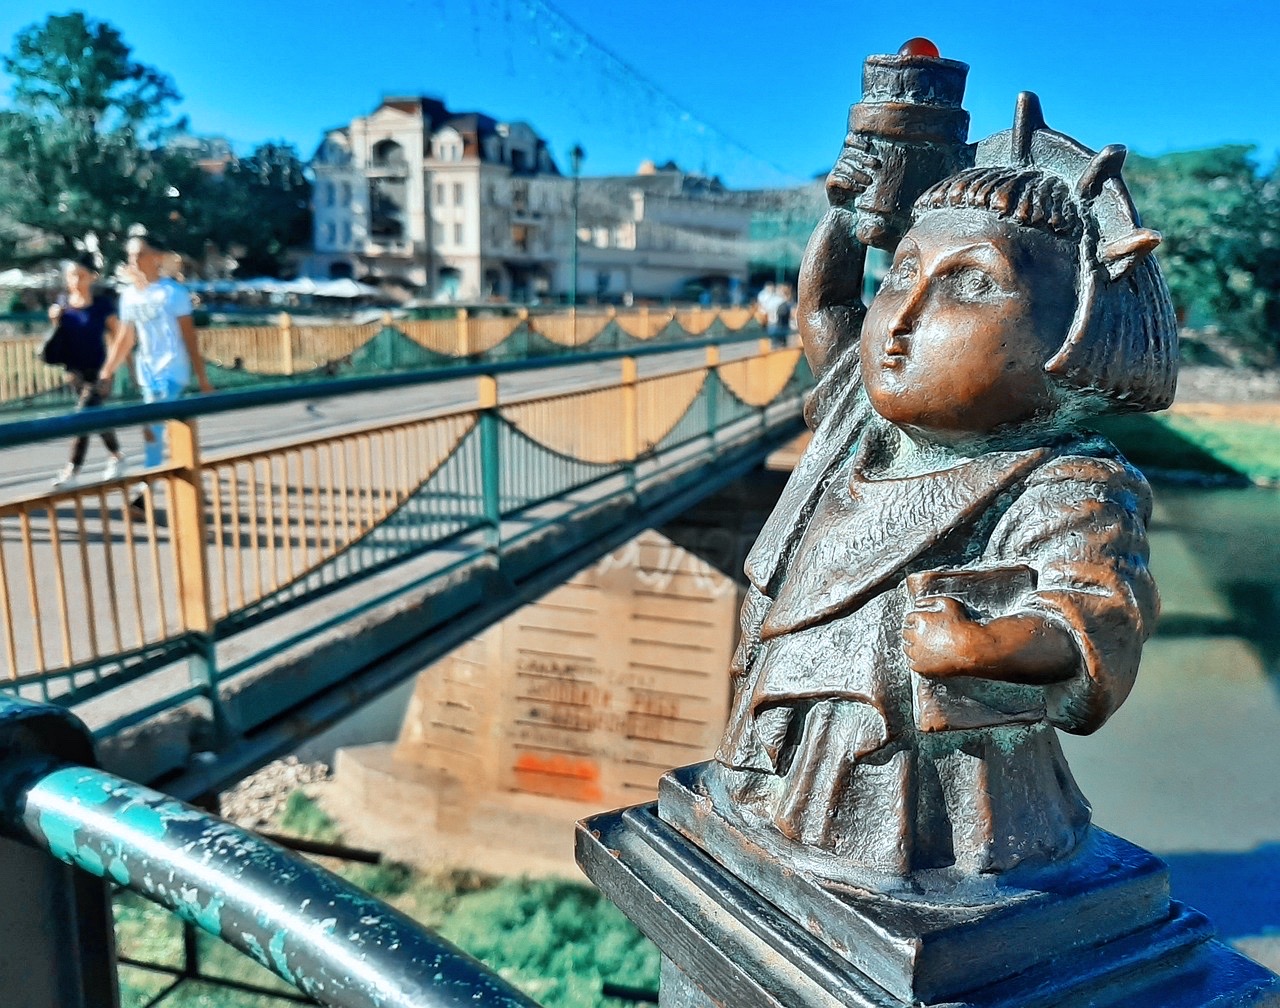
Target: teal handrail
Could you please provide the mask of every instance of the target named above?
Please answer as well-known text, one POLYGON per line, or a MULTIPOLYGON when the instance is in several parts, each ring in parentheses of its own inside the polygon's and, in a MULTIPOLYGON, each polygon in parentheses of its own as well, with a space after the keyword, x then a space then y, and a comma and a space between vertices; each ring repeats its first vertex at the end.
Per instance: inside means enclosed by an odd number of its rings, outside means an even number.
MULTIPOLYGON (((63 759, 64 741, 83 745, 84 728, 66 711, 0 696, 0 833, 45 851, 63 863, 136 892, 257 961, 286 982, 328 1008, 539 1008, 486 966, 405 915, 335 875, 247 831, 168 796, 94 768, 63 759), (17 741, 34 727, 43 733, 35 747, 17 741)), ((6 907, 6 915, 31 914, 36 927, 45 914, 75 913, 69 904, 46 907, 6 907)), ((0 990, 0 1001, 13 1003, 17 992, 0 990)))

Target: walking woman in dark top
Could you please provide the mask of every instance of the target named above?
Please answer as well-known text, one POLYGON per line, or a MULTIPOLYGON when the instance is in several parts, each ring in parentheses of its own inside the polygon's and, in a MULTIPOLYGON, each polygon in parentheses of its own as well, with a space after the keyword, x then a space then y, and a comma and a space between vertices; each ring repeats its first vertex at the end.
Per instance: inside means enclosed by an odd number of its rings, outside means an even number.
MULTIPOLYGON (((77 410, 101 406, 107 393, 99 384, 99 373, 106 359, 108 341, 114 339, 117 326, 115 299, 109 294, 94 291, 93 286, 99 274, 92 256, 85 255, 67 263, 64 269, 65 292, 50 309, 50 320, 64 330, 65 347, 63 361, 70 382, 77 396, 77 410)), ((87 452, 89 435, 82 435, 74 441, 70 459, 52 480, 53 487, 58 488, 74 482, 78 477, 87 452)), ((109 454, 102 476, 105 481, 118 478, 125 463, 115 431, 104 431, 100 434, 109 454)))

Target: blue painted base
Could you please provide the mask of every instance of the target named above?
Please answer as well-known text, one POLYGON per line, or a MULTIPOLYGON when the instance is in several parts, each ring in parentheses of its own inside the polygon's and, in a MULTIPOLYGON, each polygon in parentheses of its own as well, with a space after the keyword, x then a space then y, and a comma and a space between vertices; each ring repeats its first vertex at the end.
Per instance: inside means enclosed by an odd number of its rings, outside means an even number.
MULTIPOLYGON (((1128 934, 1060 949, 1035 966, 998 980, 927 998, 890 992, 819 935, 815 920, 799 922, 658 817, 656 803, 594 817, 579 824, 576 856, 585 872, 659 947, 664 956, 662 999, 663 1008, 765 1008, 1043 1008, 1280 1008, 1280 978, 1212 939, 1212 927, 1201 914, 1175 903, 1168 903, 1158 918, 1128 934)), ((981 942, 982 923, 975 921, 970 934, 981 942)), ((1071 921, 1066 908, 1060 919, 1071 921)))

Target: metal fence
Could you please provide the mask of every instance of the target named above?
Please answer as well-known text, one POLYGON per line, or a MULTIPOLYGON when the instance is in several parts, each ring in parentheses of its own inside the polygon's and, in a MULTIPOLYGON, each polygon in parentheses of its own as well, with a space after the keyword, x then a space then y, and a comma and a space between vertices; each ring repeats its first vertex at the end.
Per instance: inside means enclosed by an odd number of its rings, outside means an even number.
MULTIPOLYGON (((699 336, 758 331, 758 322, 749 308, 640 309, 571 309, 542 314, 523 309, 504 315, 459 308, 454 318, 413 321, 385 319, 369 324, 315 324, 297 321, 285 312, 276 325, 198 328, 198 340, 215 388, 233 388, 285 379, 331 378, 335 376, 449 365, 468 359, 518 359, 569 352, 614 349, 659 341, 673 342, 699 336)), ((0 405, 55 405, 70 398, 63 369, 43 364, 38 357, 44 334, 38 331, 0 337, 0 405)), ((136 398, 136 390, 123 372, 117 382, 118 397, 136 398)))

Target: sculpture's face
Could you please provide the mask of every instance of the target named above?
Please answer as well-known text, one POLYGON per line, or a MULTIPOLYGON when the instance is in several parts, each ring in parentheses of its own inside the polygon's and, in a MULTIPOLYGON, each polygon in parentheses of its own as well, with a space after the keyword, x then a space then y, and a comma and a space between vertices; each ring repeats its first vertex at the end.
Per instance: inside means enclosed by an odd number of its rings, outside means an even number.
POLYGON ((1062 239, 1004 221, 985 211, 943 209, 926 212, 899 244, 891 270, 869 308, 861 335, 861 369, 872 407, 892 423, 940 444, 957 444, 1052 414, 1058 401, 1043 366, 1064 340, 1077 303, 1075 245, 1062 239))

